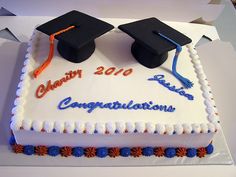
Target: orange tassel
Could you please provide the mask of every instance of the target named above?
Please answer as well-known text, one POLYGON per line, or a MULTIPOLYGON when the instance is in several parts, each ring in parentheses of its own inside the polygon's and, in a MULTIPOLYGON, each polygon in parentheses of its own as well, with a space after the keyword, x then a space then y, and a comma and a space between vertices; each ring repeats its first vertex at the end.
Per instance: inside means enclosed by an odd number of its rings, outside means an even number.
POLYGON ((45 71, 46 67, 48 67, 52 60, 54 53, 54 42, 55 36, 68 31, 76 27, 74 26, 70 26, 70 27, 63 29, 51 35, 50 35, 49 39, 50 43, 50 48, 49 52, 48 57, 41 66, 40 66, 36 69, 34 70, 33 74, 34 78, 37 78, 43 71, 44 69, 45 71))

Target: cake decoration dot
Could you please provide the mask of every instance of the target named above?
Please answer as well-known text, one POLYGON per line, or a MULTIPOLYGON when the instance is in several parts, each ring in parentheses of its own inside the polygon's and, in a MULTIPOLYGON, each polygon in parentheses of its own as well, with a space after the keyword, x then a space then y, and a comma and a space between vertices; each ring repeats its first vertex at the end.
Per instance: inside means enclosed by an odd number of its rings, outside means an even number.
POLYGON ((176 147, 176 156, 178 157, 182 157, 186 156, 187 151, 186 148, 182 147, 178 147, 177 149, 176 147))
POLYGON ((72 150, 72 155, 76 157, 80 157, 84 155, 84 149, 81 147, 74 147, 72 150))
POLYGON ((140 147, 135 147, 131 148, 131 156, 136 157, 140 157, 142 154, 142 148, 140 147))
POLYGON ((131 152, 131 149, 127 147, 124 147, 120 149, 120 155, 124 157, 126 157, 130 156, 131 152))
POLYGON ((161 157, 165 155, 165 149, 162 147, 155 147, 154 150, 154 155, 158 157, 161 157))
POLYGON ((48 155, 52 156, 56 156, 60 154, 60 148, 57 146, 50 146, 48 149, 48 155))
POLYGON ((16 153, 23 153, 23 149, 24 147, 23 146, 18 144, 14 144, 12 147, 12 150, 16 153))
POLYGON ((61 156, 66 157, 73 155, 72 154, 72 148, 67 146, 63 147, 60 149, 61 156))
POLYGON ((23 149, 23 153, 27 155, 33 155, 34 153, 34 146, 30 145, 25 145, 23 149))
POLYGON ((107 156, 108 154, 108 149, 105 147, 100 147, 102 148, 97 148, 96 153, 97 156, 101 158, 103 158, 107 156))
POLYGON ((154 149, 151 147, 145 147, 144 149, 143 147, 142 154, 145 156, 150 156, 154 154, 154 149))
POLYGON ((176 155, 176 151, 175 148, 173 148, 169 147, 171 148, 166 148, 165 151, 165 155, 167 158, 171 158, 175 156, 176 155))
POLYGON ((191 158, 196 156, 197 154, 197 150, 194 148, 188 148, 187 151, 187 155, 186 153, 187 157, 190 157, 191 158))
POLYGON ((97 156, 96 155, 96 148, 92 147, 88 147, 84 149, 84 155, 89 158, 97 156))
POLYGON ((214 148, 212 144, 209 144, 206 148, 206 153, 208 154, 212 154, 214 150, 214 148))
POLYGON ((197 149, 197 156, 200 158, 204 157, 206 154, 207 153, 205 148, 203 147, 201 147, 197 149))
POLYGON ((45 146, 36 146, 35 149, 35 154, 41 156, 43 156, 47 154, 47 147, 45 146))
POLYGON ((14 136, 12 135, 9 140, 9 144, 12 145, 16 144, 16 141, 14 136))
POLYGON ((120 156, 120 148, 116 147, 112 147, 114 148, 109 148, 108 151, 108 155, 113 158, 116 157, 120 156))

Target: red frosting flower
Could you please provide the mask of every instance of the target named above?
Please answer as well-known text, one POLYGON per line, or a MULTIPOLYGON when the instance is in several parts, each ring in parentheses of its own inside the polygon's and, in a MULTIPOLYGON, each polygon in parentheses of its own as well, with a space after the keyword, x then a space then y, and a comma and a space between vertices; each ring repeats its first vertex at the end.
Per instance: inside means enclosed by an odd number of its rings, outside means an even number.
POLYGON ((109 148, 108 152, 109 156, 114 158, 115 157, 119 156, 120 154, 120 149, 117 147, 113 147, 115 148, 109 148))
POLYGON ((38 156, 43 156, 47 154, 47 147, 45 146, 36 146, 35 149, 35 154, 40 155, 38 156))
POLYGON ((85 150, 84 155, 89 158, 96 156, 96 148, 94 147, 87 147, 89 148, 85 148, 85 150))
POLYGON ((64 147, 63 146, 60 150, 61 154, 61 156, 66 157, 73 155, 72 154, 72 148, 67 146, 64 147))
POLYGON ((136 157, 140 157, 142 154, 142 148, 140 147, 135 147, 131 149, 131 156, 136 157))
POLYGON ((182 157, 186 155, 187 151, 186 148, 180 147, 181 148, 177 148, 176 153, 177 158, 178 157, 182 157))
POLYGON ((206 149, 203 147, 199 148, 197 150, 197 156, 201 158, 205 156, 206 154, 206 149))
POLYGON ((162 147, 158 147, 154 148, 154 155, 158 157, 164 156, 165 154, 165 149, 162 147))
POLYGON ((13 151, 16 153, 22 153, 23 151, 23 146, 18 144, 14 144, 12 147, 13 151))

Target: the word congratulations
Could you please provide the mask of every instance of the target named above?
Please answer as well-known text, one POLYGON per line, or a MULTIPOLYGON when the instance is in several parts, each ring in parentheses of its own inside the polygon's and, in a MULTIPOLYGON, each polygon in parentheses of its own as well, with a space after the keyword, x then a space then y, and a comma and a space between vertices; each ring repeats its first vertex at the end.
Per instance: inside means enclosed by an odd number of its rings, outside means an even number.
POLYGON ((52 91, 57 88, 61 86, 68 81, 72 79, 77 77, 80 78, 82 77, 82 70, 79 69, 74 71, 70 71, 66 73, 65 72, 65 76, 58 80, 57 80, 52 83, 52 81, 50 80, 48 80, 46 85, 43 84, 39 85, 37 89, 36 88, 36 92, 35 94, 37 98, 41 98, 46 95, 49 91, 52 91))
POLYGON ((185 92, 183 89, 184 89, 183 87, 177 88, 175 88, 177 87, 173 85, 172 87, 170 84, 170 83, 165 81, 164 79, 164 75, 156 75, 154 76, 152 77, 154 78, 150 78, 147 80, 152 81, 157 81, 157 82, 165 87, 171 91, 174 92, 178 93, 180 95, 185 97, 189 100, 194 100, 194 96, 185 92))
POLYGON ((96 108, 102 109, 117 110, 121 109, 126 110, 151 110, 167 112, 174 112, 175 110, 175 108, 171 105, 169 106, 165 105, 161 105, 155 104, 151 101, 142 103, 134 103, 134 101, 132 100, 127 103, 121 103, 118 101, 106 103, 100 102, 91 102, 85 103, 73 102, 71 97, 68 97, 59 102, 58 107, 58 109, 63 110, 70 108, 74 108, 85 109, 89 113, 93 112, 96 108))

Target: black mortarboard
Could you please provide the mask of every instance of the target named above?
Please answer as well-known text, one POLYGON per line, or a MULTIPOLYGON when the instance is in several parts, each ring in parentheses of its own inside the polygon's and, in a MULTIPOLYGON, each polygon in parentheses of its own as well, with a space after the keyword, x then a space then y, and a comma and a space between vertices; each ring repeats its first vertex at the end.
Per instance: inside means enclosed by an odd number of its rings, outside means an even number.
POLYGON ((54 38, 58 39, 58 43, 57 47, 58 51, 62 57, 70 61, 75 63, 79 63, 85 60, 91 56, 95 49, 95 44, 94 40, 98 37, 114 28, 113 26, 105 22, 85 14, 77 11, 71 11, 40 26, 36 29, 50 36, 49 38, 50 42, 50 48, 49 52, 48 57, 41 66, 34 70, 33 75, 36 78, 50 63, 53 57, 54 49, 54 38))
MULTIPOLYGON (((149 68, 154 68, 159 66, 165 62, 168 56, 168 51, 175 49, 181 50, 181 46, 185 45, 191 42, 191 39, 186 36, 178 31, 167 25, 159 20, 155 18, 150 18, 141 20, 121 25, 118 28, 126 33, 135 39, 135 40, 131 47, 131 52, 138 62, 145 66, 149 68)), ((178 73, 172 70, 173 74, 182 82, 180 78, 182 76, 176 76, 178 73)), ((175 67, 177 62, 174 61, 175 67)), ((188 86, 184 85, 188 88, 191 84, 188 86)), ((180 51, 177 51, 178 55, 180 51)), ((176 61, 178 57, 177 55, 176 61)))
POLYGON ((57 49, 61 56, 66 59, 72 62, 78 63, 83 61, 90 57, 93 52, 94 52, 95 48, 95 44, 94 40, 98 37, 114 28, 113 26, 105 22, 98 19, 85 14, 74 10, 67 13, 44 24, 36 28, 40 31, 48 35, 51 35, 69 27, 73 25, 76 27, 60 34, 55 36, 58 41, 57 49))
POLYGON ((161 33, 174 41, 182 46, 191 42, 191 39, 169 26, 159 20, 155 18, 150 18, 142 20, 118 26, 120 27, 117 27, 135 39, 135 41, 132 46, 131 50, 134 57, 143 65, 149 68, 154 68, 164 63, 167 58, 167 52, 176 48, 174 44, 166 40, 162 37, 156 33, 161 33))

